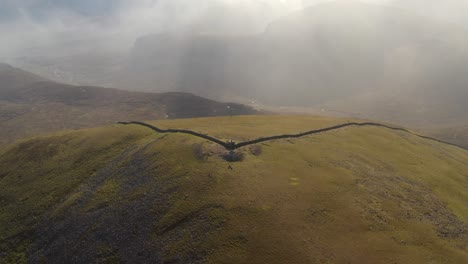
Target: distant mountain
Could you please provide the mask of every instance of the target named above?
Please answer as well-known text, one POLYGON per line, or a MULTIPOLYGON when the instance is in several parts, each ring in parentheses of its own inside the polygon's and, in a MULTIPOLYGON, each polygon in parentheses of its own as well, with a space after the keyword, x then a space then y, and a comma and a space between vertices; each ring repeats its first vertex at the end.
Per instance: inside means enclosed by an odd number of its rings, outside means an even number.
POLYGON ((11 66, 7 64, 0 63, 0 78, 1 82, 0 89, 0 96, 4 99, 17 93, 19 89, 29 85, 37 82, 46 81, 46 79, 39 76, 31 73, 11 66))
MULTIPOLYGON (((75 85, 85 85, 111 87, 115 87, 115 72, 119 71, 125 65, 126 53, 122 51, 104 51, 98 49, 92 52, 79 52, 76 54, 60 54, 31 56, 19 57, 10 62, 17 67, 27 71, 33 72, 50 80, 57 82, 75 85)), ((65 45, 75 45, 79 46, 84 43, 77 43, 73 41, 65 45)))
POLYGON ((42 74, 42 69, 49 67, 50 76, 58 80, 89 84, 95 83, 125 89, 159 92, 177 91, 193 93, 214 99, 235 98, 239 102, 257 101, 266 105, 313 107, 375 119, 386 120, 410 126, 452 126, 465 121, 468 97, 468 76, 465 72, 468 66, 468 34, 462 25, 424 16, 424 12, 411 12, 435 5, 435 0, 428 4, 415 0, 405 6, 399 2, 400 8, 362 3, 357 1, 338 1, 313 6, 272 22, 263 33, 246 35, 204 33, 196 29, 145 36, 138 39, 129 55, 113 55, 99 56, 96 62, 97 55, 59 58, 48 61, 47 67, 36 67, 41 61, 22 60, 24 64, 42 74))
MULTIPOLYGON (((355 1, 338 1, 309 8, 271 23, 263 34, 246 36, 209 35, 205 34, 162 34, 141 38, 136 42, 129 65, 121 74, 127 76, 125 86, 151 90, 174 90, 194 92, 215 97, 227 94, 251 98, 269 104, 295 106, 314 106, 341 100, 352 103, 357 95, 372 94, 385 96, 374 101, 394 101, 394 104, 406 104, 403 108, 393 109, 391 115, 413 116, 418 120, 417 107, 407 98, 412 98, 428 109, 437 109, 443 112, 443 116, 453 117, 459 114, 452 112, 452 108, 463 108, 468 98, 468 76, 464 73, 468 65, 468 36, 465 31, 453 24, 447 24, 397 8, 366 4, 355 1)), ((422 117, 432 123, 430 114, 422 117)), ((353 105, 349 112, 362 105, 353 105)), ((377 112, 383 112, 377 104, 377 112)))
POLYGON ((2 64, 0 68, 0 120, 2 129, 0 131, 0 145, 8 143, 20 138, 37 134, 61 130, 82 128, 128 120, 164 119, 196 117, 252 114, 257 112, 253 109, 243 105, 232 103, 221 103, 186 93, 163 93, 159 94, 153 93, 131 92, 114 89, 86 86, 75 86, 52 82, 40 77, 16 68, 2 64))

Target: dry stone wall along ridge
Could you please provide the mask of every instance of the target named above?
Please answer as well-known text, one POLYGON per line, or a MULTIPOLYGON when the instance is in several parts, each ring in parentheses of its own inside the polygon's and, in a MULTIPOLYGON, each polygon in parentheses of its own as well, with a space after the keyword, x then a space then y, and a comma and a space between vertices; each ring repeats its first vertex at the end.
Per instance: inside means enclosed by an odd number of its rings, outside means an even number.
POLYGON ((140 125, 151 129, 159 133, 180 133, 192 135, 218 144, 229 150, 235 150, 247 146, 274 140, 282 139, 299 138, 310 135, 322 133, 353 126, 360 127, 381 127, 393 130, 406 132, 421 138, 427 139, 461 148, 460 146, 434 138, 417 134, 404 128, 391 126, 373 122, 366 122, 360 123, 354 122, 350 122, 338 125, 296 134, 286 134, 267 137, 263 137, 253 140, 237 143, 230 141, 226 142, 211 136, 190 130, 178 129, 162 129, 152 125, 142 122, 133 121, 131 122, 118 122, 118 124, 125 125, 140 125))

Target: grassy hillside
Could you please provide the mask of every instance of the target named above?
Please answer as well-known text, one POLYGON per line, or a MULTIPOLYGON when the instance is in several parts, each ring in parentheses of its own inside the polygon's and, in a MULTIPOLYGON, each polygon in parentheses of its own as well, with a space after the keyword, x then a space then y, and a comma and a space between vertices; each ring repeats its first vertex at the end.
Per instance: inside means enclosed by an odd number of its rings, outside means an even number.
POLYGON ((92 127, 114 123, 123 120, 134 120, 163 119, 250 114, 257 113, 252 108, 243 105, 231 103, 223 103, 186 93, 153 93, 131 92, 113 89, 98 87, 66 85, 45 80, 22 70, 6 65, 0 64, 0 120, 2 127, 0 131, 0 145, 5 145, 18 139, 44 133, 48 133, 68 129, 75 129, 92 127))
MULTIPOLYGON (((214 144, 192 136, 177 134, 159 134, 140 126, 111 125, 107 127, 58 133, 22 141, 0 150, 0 262, 13 263, 18 262, 89 263, 93 262, 184 263, 462 263, 468 262, 468 193, 468 152, 455 147, 420 138, 407 133, 373 127, 359 128, 353 127, 294 140, 279 140, 240 150, 246 155, 244 161, 230 164, 218 156, 225 151, 214 144)), ((348 120, 315 117, 257 116, 155 121, 156 125, 165 128, 190 128, 222 139, 243 140, 269 135, 304 131, 342 123, 348 120)))

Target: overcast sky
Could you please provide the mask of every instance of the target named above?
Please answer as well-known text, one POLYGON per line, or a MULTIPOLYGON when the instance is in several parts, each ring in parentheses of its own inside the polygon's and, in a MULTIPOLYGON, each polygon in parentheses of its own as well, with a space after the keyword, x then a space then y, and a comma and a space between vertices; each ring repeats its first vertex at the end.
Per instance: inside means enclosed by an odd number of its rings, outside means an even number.
MULTIPOLYGON (((218 31, 235 33, 247 33, 261 31, 269 21, 299 9, 328 0, 130 0, 0 0, 0 31, 3 37, 0 43, 0 58, 7 57, 22 56, 35 53, 40 53, 47 49, 87 47, 100 43, 106 48, 129 48, 137 37, 158 32, 188 28, 199 31, 218 31)), ((445 1, 431 1, 409 0, 415 4, 409 8, 420 9, 423 4, 428 10, 440 9, 440 3, 445 1)), ((385 4, 395 1, 402 5, 409 1, 391 0, 366 0, 366 2, 385 4)))
POLYGON ((143 35, 182 28, 195 23, 202 24, 204 19, 207 25, 220 26, 237 17, 244 24, 253 24, 246 27, 239 24, 239 28, 255 30, 267 21, 287 13, 301 6, 298 1, 264 0, 135 0, 129 1, 117 0, 0 0, 0 30, 3 36, 9 36, 0 42, 0 56, 19 56, 49 46, 63 46, 63 43, 74 43, 78 46, 83 41, 101 42, 103 38, 113 45, 127 47, 138 37, 143 35))

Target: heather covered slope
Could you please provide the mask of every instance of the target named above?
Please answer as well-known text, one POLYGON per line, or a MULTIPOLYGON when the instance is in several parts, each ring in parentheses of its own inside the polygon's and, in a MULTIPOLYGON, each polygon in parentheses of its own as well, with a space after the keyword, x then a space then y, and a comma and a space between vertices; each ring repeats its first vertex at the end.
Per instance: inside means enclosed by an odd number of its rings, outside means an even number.
MULTIPOLYGON (((278 140, 239 150, 245 153, 245 161, 229 164, 218 156, 224 151, 214 144, 192 136, 177 134, 159 134, 141 126, 115 125, 101 128, 57 133, 20 142, 0 150, 0 253, 0 259, 7 262, 81 262, 198 263, 463 263, 468 260, 467 226, 468 222, 468 152, 456 147, 417 137, 408 133, 373 127, 352 127, 293 140, 278 140)), ((344 123, 349 120, 313 117, 247 116, 235 117, 156 121, 151 123, 163 128, 187 128, 227 140, 241 141, 264 136, 305 131, 344 123)))

